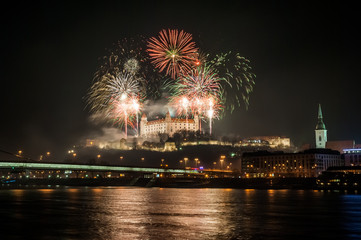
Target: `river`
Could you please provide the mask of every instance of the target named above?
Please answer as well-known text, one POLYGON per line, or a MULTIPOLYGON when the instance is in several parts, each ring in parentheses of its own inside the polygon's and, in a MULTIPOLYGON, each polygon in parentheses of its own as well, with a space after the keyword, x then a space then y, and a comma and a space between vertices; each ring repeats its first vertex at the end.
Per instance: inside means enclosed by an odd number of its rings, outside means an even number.
POLYGON ((202 188, 198 189, 159 188, 114 187, 60 187, 56 188, 28 189, 0 189, 0 239, 140 239, 361 239, 361 195, 342 192, 307 190, 253 190, 202 188))

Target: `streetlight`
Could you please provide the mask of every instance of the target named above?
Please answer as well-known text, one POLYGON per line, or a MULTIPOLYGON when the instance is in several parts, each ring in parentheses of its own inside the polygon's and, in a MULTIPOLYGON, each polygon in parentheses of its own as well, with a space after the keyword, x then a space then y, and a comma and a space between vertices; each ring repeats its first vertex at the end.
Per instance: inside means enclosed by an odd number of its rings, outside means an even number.
POLYGON ((186 156, 184 159, 185 164, 185 168, 186 168, 186 164, 188 159, 186 156))
POLYGON ((225 155, 221 155, 220 159, 221 169, 222 171, 223 167, 223 162, 225 159, 225 155))
POLYGON ((195 166, 197 169, 198 160, 200 159, 196 158, 193 160, 195 160, 196 166, 195 166))

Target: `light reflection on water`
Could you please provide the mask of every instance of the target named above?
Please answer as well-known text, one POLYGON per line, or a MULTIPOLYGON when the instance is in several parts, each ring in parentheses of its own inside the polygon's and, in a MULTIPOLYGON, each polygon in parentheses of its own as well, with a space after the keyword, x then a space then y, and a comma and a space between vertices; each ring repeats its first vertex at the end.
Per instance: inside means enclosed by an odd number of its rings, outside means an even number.
POLYGON ((361 196, 330 192, 294 190, 281 190, 195 189, 153 188, 105 187, 89 188, 77 188, 0 190, 0 214, 2 220, 0 227, 1 239, 22 239, 26 237, 38 239, 316 239, 350 239, 361 238, 361 196), (14 231, 10 229, 22 229, 22 231, 14 231))

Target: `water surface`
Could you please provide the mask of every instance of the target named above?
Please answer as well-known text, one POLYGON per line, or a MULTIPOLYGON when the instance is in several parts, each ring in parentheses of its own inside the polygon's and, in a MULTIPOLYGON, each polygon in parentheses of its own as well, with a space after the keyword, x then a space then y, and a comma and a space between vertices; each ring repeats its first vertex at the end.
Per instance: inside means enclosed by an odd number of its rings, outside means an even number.
POLYGON ((250 190, 228 189, 192 189, 158 188, 102 187, 92 188, 88 187, 76 188, 57 188, 0 190, 0 215, 1 219, 0 232, 0 239, 361 239, 361 195, 307 190, 250 190))

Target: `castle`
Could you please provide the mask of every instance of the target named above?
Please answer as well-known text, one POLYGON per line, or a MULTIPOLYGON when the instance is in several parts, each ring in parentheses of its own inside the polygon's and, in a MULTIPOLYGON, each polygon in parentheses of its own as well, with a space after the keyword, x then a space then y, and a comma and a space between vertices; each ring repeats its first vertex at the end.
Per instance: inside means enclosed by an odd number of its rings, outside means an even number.
POLYGON ((191 131, 199 131, 199 120, 198 115, 194 115, 194 119, 188 119, 172 118, 169 112, 167 112, 164 119, 155 120, 151 121, 147 121, 146 115, 144 113, 140 122, 140 136, 144 138, 148 138, 157 137, 159 133, 163 133, 168 134, 171 138, 175 132, 182 130, 191 131))

